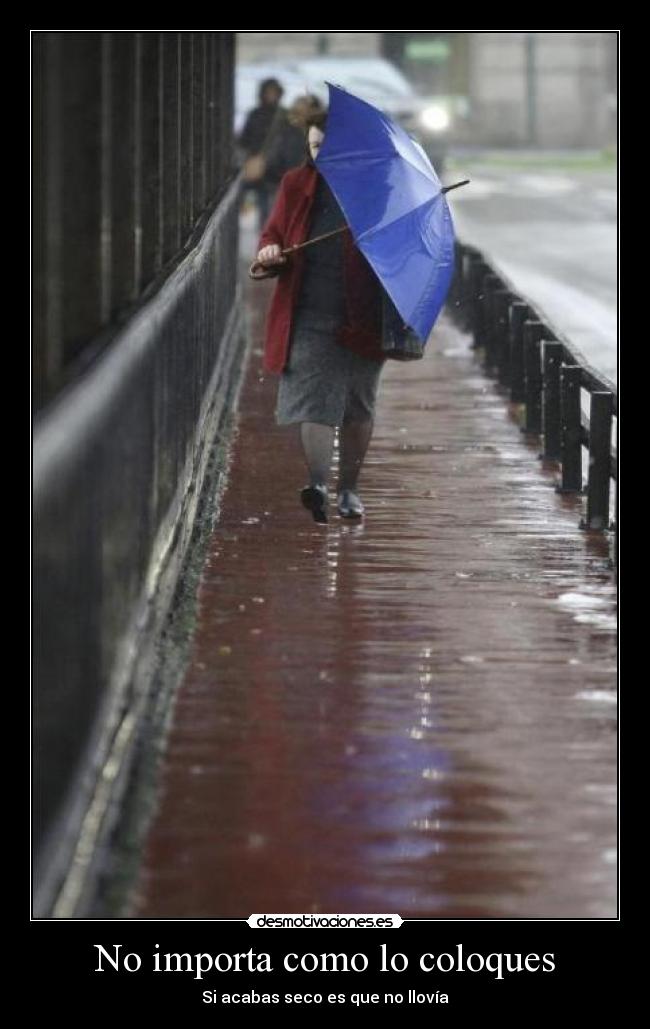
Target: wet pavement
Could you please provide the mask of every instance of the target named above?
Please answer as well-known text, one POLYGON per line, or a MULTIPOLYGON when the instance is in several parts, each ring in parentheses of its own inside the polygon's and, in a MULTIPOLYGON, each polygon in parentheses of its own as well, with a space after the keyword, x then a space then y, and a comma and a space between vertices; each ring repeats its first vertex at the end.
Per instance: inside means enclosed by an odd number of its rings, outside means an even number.
POLYGON ((159 802, 148 836, 129 915, 136 918, 244 918, 255 912, 389 912, 430 918, 610 918, 616 916, 616 649, 615 586, 604 538, 579 530, 580 501, 554 492, 555 475, 519 431, 514 412, 480 369, 467 340, 449 321, 441 318, 424 360, 407 366, 389 361, 382 375, 375 433, 360 485, 368 516, 360 526, 332 516, 327 526, 316 525, 297 500, 305 479, 296 430, 273 424, 276 379, 261 373, 261 315, 272 285, 251 284, 253 348, 242 393, 219 523, 211 540, 198 596, 197 627, 161 765, 159 802))

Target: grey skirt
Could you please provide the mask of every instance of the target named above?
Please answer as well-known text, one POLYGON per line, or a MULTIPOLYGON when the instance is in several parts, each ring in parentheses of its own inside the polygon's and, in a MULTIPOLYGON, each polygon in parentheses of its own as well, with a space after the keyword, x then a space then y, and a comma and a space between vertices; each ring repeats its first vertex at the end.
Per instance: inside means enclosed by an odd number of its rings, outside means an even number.
POLYGON ((366 358, 337 343, 339 322, 322 317, 306 316, 299 313, 293 328, 288 362, 280 378, 275 416, 279 425, 305 421, 340 426, 345 418, 365 421, 373 416, 382 363, 366 358))

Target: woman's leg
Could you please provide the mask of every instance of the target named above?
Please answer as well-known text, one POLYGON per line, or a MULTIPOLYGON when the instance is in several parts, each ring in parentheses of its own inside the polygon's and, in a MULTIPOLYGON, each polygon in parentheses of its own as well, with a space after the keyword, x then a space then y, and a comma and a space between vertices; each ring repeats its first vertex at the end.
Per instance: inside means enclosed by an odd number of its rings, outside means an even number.
POLYGON ((327 485, 332 460, 335 428, 327 424, 311 422, 302 422, 300 428, 302 446, 309 472, 310 484, 301 491, 301 501, 304 507, 310 510, 315 522, 327 523, 327 485))
POLYGON ((339 493, 345 490, 356 491, 358 479, 372 435, 374 421, 371 417, 362 420, 345 418, 340 430, 339 449, 339 465, 338 488, 339 493))
POLYGON ((312 486, 319 484, 326 485, 328 481, 332 461, 335 431, 334 426, 312 422, 302 422, 300 429, 302 446, 309 472, 310 482, 312 486))

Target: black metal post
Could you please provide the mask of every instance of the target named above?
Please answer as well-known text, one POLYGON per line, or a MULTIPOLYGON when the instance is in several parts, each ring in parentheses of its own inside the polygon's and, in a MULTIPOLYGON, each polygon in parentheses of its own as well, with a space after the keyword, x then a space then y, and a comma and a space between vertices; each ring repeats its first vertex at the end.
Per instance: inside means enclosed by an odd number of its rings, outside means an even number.
POLYGON ((509 307, 512 300, 512 295, 506 288, 498 288, 494 294, 495 352, 495 358, 499 381, 504 384, 509 384, 510 378, 510 344, 509 321, 509 307))
POLYGON ((193 223, 194 201, 194 102, 193 92, 194 72, 194 34, 183 30, 180 34, 181 46, 180 71, 180 123, 181 145, 181 245, 185 244, 193 223))
POLYGON ((211 199, 214 195, 217 176, 216 170, 217 128, 216 117, 218 106, 216 65, 217 35, 211 31, 208 35, 208 94, 207 135, 206 143, 207 151, 207 178, 208 198, 211 199))
POLYGON ((483 344, 485 349, 483 365, 488 371, 496 366, 496 333, 495 296, 496 292, 502 285, 501 281, 497 275, 490 273, 484 277, 483 303, 484 307, 483 344))
POLYGON ((134 35, 133 102, 134 133, 133 138, 133 226, 133 263, 131 271, 131 284, 129 301, 137 300, 143 286, 142 277, 143 207, 143 192, 144 163, 143 154, 143 126, 144 122, 143 103, 143 33, 137 31, 134 35))
POLYGON ((618 547, 619 539, 618 528, 619 522, 618 499, 618 484, 616 478, 615 485, 615 504, 614 523, 610 525, 610 529, 613 529, 615 534, 614 541, 614 564, 617 569, 618 567, 618 547))
POLYGON ((561 417, 560 372, 564 349, 561 343, 554 341, 543 341, 543 421, 544 447, 543 457, 550 460, 560 461, 561 456, 561 417))
POLYGON ((591 396, 589 440, 589 467, 587 493, 587 512, 585 528, 601 530, 607 528, 609 521, 610 478, 611 460, 611 431, 613 407, 613 395, 609 392, 593 392, 591 396))
POLYGON ((453 311, 454 315, 459 307, 462 288, 463 258, 464 247, 457 239, 454 244, 454 270, 446 301, 447 306, 454 309, 453 311))
POLYGON ((464 326, 466 330, 474 334, 475 330, 476 302, 476 297, 479 290, 479 268, 481 261, 480 255, 470 253, 465 256, 464 281, 464 300, 463 304, 464 318, 464 326))
POLYGON ((542 427, 542 380, 541 357, 541 340, 545 329, 541 322, 533 321, 525 321, 523 328, 524 365, 525 377, 525 423, 523 427, 524 433, 541 435, 542 427))
POLYGON ((146 32, 141 34, 141 44, 140 65, 141 85, 140 151, 141 157, 140 188, 141 240, 139 292, 149 284, 162 266, 162 254, 160 246, 159 197, 162 187, 160 171, 160 151, 161 135, 159 119, 160 115, 159 89, 160 79, 160 42, 158 33, 146 32))
POLYGON ((479 260, 474 268, 474 279, 472 285, 472 294, 471 298, 472 310, 473 348, 479 348, 484 345, 485 315, 484 297, 485 293, 485 280, 490 273, 490 268, 484 261, 479 260))
POLYGON ((60 252, 62 288, 61 317, 64 362, 69 367, 101 327, 102 303, 102 255, 101 242, 102 210, 102 80, 103 76, 102 33, 64 31, 61 35, 60 69, 61 77, 61 179, 61 229, 65 243, 60 252))
POLYGON ((562 366, 560 373, 561 411, 561 446, 562 478, 559 493, 582 492, 581 420, 580 397, 581 369, 579 365, 562 366))
POLYGON ((181 76, 180 63, 181 48, 179 33, 163 33, 163 125, 163 209, 164 217, 163 240, 163 262, 167 261, 180 249, 181 235, 181 202, 180 198, 181 182, 181 146, 180 123, 181 116, 180 103, 181 76))
POLYGON ((516 403, 522 403, 525 399, 525 380, 523 334, 523 326, 530 314, 528 305, 522 302, 515 302, 510 307, 510 367, 511 371, 510 392, 511 400, 516 403))
POLYGON ((206 33, 193 32, 193 64, 192 87, 193 119, 192 161, 193 175, 193 203, 192 220, 196 221, 207 202, 206 149, 207 137, 207 109, 206 105, 207 61, 206 33))
POLYGON ((453 300, 453 315, 456 321, 462 324, 464 321, 464 312, 466 289, 466 265, 465 261, 466 249, 463 245, 456 243, 455 248, 455 259, 454 274, 452 282, 453 300))

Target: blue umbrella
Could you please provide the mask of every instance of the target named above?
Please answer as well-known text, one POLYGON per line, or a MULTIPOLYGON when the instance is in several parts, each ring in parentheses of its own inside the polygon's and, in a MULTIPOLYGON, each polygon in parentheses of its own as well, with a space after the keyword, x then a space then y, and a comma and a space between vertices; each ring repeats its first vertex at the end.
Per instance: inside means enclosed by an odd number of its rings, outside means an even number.
POLYGON ((422 147, 386 115, 368 103, 329 82, 329 112, 325 138, 315 163, 335 195, 352 232, 355 242, 370 263, 406 324, 412 328, 422 343, 426 342, 447 295, 454 268, 454 229, 442 185, 422 147))

